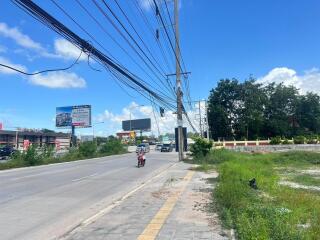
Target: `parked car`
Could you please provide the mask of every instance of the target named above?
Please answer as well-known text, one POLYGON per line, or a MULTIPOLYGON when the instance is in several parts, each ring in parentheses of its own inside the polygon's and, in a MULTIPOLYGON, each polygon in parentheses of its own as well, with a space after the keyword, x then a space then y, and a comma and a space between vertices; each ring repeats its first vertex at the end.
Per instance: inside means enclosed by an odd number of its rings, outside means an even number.
POLYGON ((149 152, 150 151, 150 147, 148 143, 142 143, 138 145, 136 149, 136 153, 137 153, 142 150, 145 152, 149 152))
POLYGON ((162 147, 162 144, 157 144, 155 148, 156 151, 161 151, 162 147))
POLYGON ((163 144, 161 148, 161 152, 172 152, 173 151, 173 147, 172 144, 163 144))
POLYGON ((12 147, 10 146, 3 146, 5 147, 1 147, 0 150, 0 160, 3 159, 7 159, 15 152, 17 151, 12 147))

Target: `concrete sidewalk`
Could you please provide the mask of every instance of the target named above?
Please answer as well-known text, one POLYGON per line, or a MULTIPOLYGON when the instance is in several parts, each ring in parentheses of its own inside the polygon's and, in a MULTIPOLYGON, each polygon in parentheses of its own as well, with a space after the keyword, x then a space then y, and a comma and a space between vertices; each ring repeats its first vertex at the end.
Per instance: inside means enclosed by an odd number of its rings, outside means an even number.
POLYGON ((178 163, 163 174, 154 179, 143 187, 113 207, 107 206, 107 210, 99 218, 88 221, 73 231, 66 235, 64 239, 73 240, 97 240, 102 239, 111 240, 115 239, 130 240, 136 239, 140 240, 159 239, 163 240, 210 239, 227 239, 224 235, 216 215, 207 211, 207 206, 210 201, 212 186, 208 183, 207 179, 217 177, 216 173, 208 174, 188 170, 191 165, 182 163, 178 163))

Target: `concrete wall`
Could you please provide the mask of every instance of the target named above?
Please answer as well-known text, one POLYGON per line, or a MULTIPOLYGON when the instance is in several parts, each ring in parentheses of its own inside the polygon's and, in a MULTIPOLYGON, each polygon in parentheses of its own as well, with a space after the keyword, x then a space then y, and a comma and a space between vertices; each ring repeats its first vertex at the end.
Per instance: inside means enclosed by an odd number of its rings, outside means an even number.
POLYGON ((267 145, 261 146, 263 145, 257 146, 242 146, 224 147, 227 149, 242 152, 269 152, 288 151, 311 151, 320 152, 320 144, 291 144, 287 145, 267 145))

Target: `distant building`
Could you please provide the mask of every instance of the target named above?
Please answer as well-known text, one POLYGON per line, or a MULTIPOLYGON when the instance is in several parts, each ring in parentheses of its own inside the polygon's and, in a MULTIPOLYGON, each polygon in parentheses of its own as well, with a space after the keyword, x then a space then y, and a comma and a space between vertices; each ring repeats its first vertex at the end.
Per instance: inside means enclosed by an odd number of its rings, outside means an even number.
POLYGON ((123 132, 119 132, 116 134, 118 138, 123 142, 121 143, 128 143, 134 141, 136 137, 136 135, 135 131, 121 131, 123 132))
POLYGON ((80 140, 82 141, 80 142, 84 142, 93 141, 94 140, 94 136, 92 135, 81 135, 80 140))
POLYGON ((23 149, 23 145, 25 140, 29 140, 30 144, 35 144, 39 146, 50 145, 58 147, 60 149, 65 149, 70 147, 70 134, 62 133, 50 132, 46 133, 39 131, 19 131, 21 130, 16 131, 0 130, 0 145, 9 145, 13 146, 18 149, 23 149))

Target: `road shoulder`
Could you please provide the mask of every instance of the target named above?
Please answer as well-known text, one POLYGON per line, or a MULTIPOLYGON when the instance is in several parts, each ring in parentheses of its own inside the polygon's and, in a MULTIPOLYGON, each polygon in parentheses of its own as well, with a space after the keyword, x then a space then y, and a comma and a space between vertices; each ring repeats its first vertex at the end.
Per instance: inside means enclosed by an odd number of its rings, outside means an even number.
POLYGON ((227 239, 224 235, 217 216, 213 213, 208 211, 208 207, 211 201, 212 184, 207 179, 217 177, 216 173, 207 174, 200 172, 189 171, 190 165, 184 163, 180 163, 169 169, 163 174, 155 178, 150 182, 127 198, 120 204, 111 208, 89 224, 78 228, 64 238, 69 240, 92 239, 137 239, 141 240, 146 239, 220 239, 227 239))

